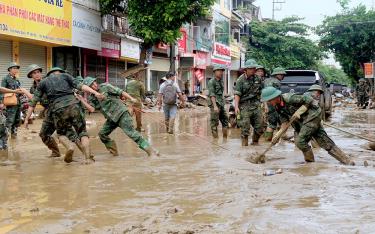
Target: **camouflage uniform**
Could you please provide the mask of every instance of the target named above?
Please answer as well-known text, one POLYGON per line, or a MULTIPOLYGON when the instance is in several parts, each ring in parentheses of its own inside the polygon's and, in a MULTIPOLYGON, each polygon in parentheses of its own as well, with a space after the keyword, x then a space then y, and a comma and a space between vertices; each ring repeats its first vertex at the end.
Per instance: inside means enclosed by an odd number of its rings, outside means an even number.
POLYGON ((132 103, 131 105, 136 108, 138 109, 134 111, 137 126, 136 129, 137 131, 141 131, 142 123, 142 111, 141 113, 142 105, 142 100, 144 100, 145 94, 145 88, 142 82, 138 80, 133 79, 127 83, 125 91, 131 96, 137 100, 137 103, 132 103))
POLYGON ((63 74, 51 75, 41 81, 30 103, 31 106, 35 106, 37 102, 41 101, 45 93, 49 101, 49 107, 47 115, 43 123, 41 132, 46 131, 48 138, 55 130, 51 128, 52 124, 52 119, 58 135, 68 136, 72 128, 74 128, 79 138, 84 136, 88 136, 83 112, 79 102, 75 97, 73 93, 73 88, 80 89, 82 85, 82 80, 72 78, 74 77, 64 73, 63 74))
POLYGON ((139 147, 144 150, 150 147, 149 143, 142 137, 140 133, 135 130, 133 126, 133 122, 132 118, 129 113, 125 104, 121 101, 120 97, 122 94, 123 90, 119 88, 106 83, 104 83, 99 86, 98 92, 102 94, 106 97, 104 100, 99 101, 95 96, 91 95, 88 100, 91 105, 97 110, 100 110, 106 119, 106 121, 103 126, 99 133, 99 137, 108 150, 112 149, 115 142, 109 136, 118 126, 123 130, 125 134, 138 144, 139 147))
POLYGON ((218 130, 217 129, 217 128, 219 124, 219 120, 221 123, 223 128, 227 128, 228 126, 228 117, 225 109, 225 105, 223 97, 224 89, 224 85, 222 80, 217 80, 216 78, 212 78, 209 82, 208 84, 208 88, 209 94, 208 104, 210 108, 210 124, 212 132, 212 133, 217 135, 218 130), (216 98, 216 104, 219 110, 219 112, 218 113, 214 111, 214 106, 211 100, 211 96, 216 98))
MULTIPOLYGON (((272 105, 268 105, 267 122, 267 127, 275 130, 280 124, 280 122, 278 114, 276 110, 272 105)), ((264 87, 273 87, 279 90, 281 89, 281 81, 276 78, 272 77, 267 79, 266 79, 264 83, 264 87)))
POLYGON ((282 102, 281 107, 276 108, 279 114, 281 123, 288 122, 291 116, 303 105, 308 106, 308 111, 302 115, 300 120, 294 122, 292 125, 298 135, 295 140, 295 145, 303 152, 308 152, 311 148, 308 143, 314 138, 318 142, 319 146, 328 151, 329 151, 336 145, 327 134, 324 129, 321 123, 321 109, 318 101, 313 99, 310 95, 301 95, 288 93, 282 95, 282 102))
POLYGON ((362 78, 359 82, 359 83, 356 88, 357 96, 358 107, 359 106, 361 106, 366 107, 369 100, 368 91, 369 93, 369 87, 366 81, 362 78))
MULTIPOLYGON (((18 102, 19 103, 15 106, 10 106, 6 107, 6 114, 7 118, 6 125, 11 134, 17 134, 17 128, 19 127, 21 119, 21 108, 20 95, 16 93, 18 102)), ((20 82, 9 74, 1 81, 1 86, 10 89, 14 90, 20 88, 21 86, 20 82)))
POLYGON ((260 97, 263 84, 260 78, 256 76, 250 77, 246 77, 245 73, 238 78, 236 85, 235 95, 240 97, 239 105, 240 113, 240 118, 241 136, 246 139, 250 133, 250 126, 254 127, 253 128, 253 142, 257 142, 262 134, 263 133, 262 114, 260 104, 260 97))
MULTIPOLYGON (((4 115, 2 110, 0 110, 0 150, 7 150, 8 146, 8 133, 6 124, 7 122, 6 116, 4 115)), ((1 96, 3 95, 1 94, 0 94, 1 96)))

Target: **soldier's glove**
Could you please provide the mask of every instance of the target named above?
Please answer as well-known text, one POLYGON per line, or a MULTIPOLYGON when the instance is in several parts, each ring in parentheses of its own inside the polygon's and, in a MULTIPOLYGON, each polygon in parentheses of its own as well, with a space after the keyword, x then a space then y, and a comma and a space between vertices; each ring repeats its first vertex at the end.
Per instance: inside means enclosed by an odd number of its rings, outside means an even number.
POLYGON ((274 136, 272 139, 272 144, 277 144, 281 138, 285 133, 288 129, 288 125, 286 124, 282 124, 280 129, 279 130, 274 136))
POLYGON ((304 105, 303 105, 293 114, 292 118, 295 118, 300 119, 301 115, 302 115, 309 109, 304 105))

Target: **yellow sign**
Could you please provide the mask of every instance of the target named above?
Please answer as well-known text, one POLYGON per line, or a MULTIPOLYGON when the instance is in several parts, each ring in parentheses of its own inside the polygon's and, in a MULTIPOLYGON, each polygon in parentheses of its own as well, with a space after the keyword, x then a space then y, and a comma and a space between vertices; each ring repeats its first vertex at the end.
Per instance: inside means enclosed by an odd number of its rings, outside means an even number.
POLYGON ((72 29, 72 4, 71 0, 0 0, 0 34, 48 42, 50 43, 62 45, 71 45, 72 29))

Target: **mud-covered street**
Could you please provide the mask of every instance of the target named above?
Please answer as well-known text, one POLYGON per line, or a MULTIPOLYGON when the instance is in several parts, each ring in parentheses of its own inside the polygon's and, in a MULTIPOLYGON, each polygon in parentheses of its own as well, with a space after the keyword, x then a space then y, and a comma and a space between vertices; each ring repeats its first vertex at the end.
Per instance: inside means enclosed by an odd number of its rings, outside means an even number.
MULTIPOLYGON (((231 129, 228 141, 213 141, 210 135, 207 109, 181 110, 175 136, 166 134, 162 122, 162 114, 157 112, 144 114, 144 134, 161 153, 161 158, 149 158, 118 129, 112 135, 118 143, 120 150, 120 157, 111 156, 97 137, 97 132, 104 120, 100 114, 88 116, 92 148, 97 161, 91 165, 80 165, 81 155, 76 151, 75 162, 69 165, 58 159, 47 158, 50 153, 38 136, 40 120, 31 125, 29 130, 21 129, 17 141, 12 141, 10 159, 16 161, 16 165, 0 167, 0 233, 275 233, 370 233, 375 231, 375 168, 374 151, 365 150, 367 142, 326 127, 328 133, 345 152, 353 156, 358 166, 342 166, 323 150, 315 148, 317 163, 303 164, 303 157, 292 142, 283 141, 267 154, 269 160, 263 165, 254 165, 245 160, 250 153, 264 149, 266 144, 262 142, 261 146, 240 148, 239 129, 231 129), (272 176, 262 176, 266 169, 282 169, 282 173, 272 176), (363 160, 368 160, 369 167, 363 167, 363 160)), ((375 124, 375 113, 371 110, 360 111, 352 109, 335 110, 331 123, 355 133, 374 138, 375 124)))

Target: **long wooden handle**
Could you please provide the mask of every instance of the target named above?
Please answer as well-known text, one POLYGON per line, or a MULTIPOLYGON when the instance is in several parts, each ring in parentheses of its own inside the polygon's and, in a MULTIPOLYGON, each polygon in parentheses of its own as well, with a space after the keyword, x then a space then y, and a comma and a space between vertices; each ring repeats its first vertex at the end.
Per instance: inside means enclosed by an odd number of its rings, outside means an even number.
POLYGON ((329 124, 325 122, 322 123, 327 126, 343 132, 356 137, 372 142, 375 142, 375 139, 368 138, 357 134, 352 133, 348 131, 342 129, 333 125, 329 124))

